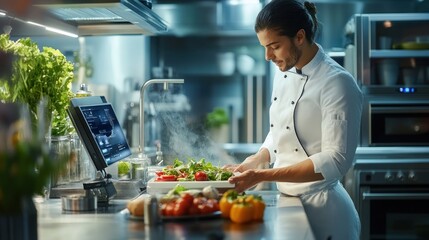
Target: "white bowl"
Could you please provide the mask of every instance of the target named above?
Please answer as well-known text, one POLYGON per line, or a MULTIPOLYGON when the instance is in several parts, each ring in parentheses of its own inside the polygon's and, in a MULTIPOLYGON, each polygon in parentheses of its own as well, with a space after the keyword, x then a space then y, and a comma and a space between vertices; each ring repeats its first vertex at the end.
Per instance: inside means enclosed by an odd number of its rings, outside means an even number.
POLYGON ((228 76, 233 74, 235 70, 235 62, 234 53, 232 52, 226 52, 222 53, 218 53, 217 56, 217 61, 219 69, 220 74, 228 76))
POLYGON ((245 75, 250 73, 253 71, 255 63, 255 60, 251 57, 247 55, 239 55, 237 59, 237 68, 239 73, 245 75))

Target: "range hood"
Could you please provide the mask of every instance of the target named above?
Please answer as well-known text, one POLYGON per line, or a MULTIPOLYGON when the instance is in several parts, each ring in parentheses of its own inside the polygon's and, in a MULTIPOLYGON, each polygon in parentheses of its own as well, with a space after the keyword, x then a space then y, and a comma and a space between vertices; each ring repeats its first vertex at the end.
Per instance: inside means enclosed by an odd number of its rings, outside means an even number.
POLYGON ((55 17, 69 24, 77 27, 79 36, 90 35, 103 35, 126 34, 138 34, 153 35, 167 31, 167 23, 160 17, 150 9, 150 5, 145 5, 146 1, 142 0, 34 0, 34 6, 45 10, 55 17))
POLYGON ((262 8, 262 3, 257 0, 226 0, 220 1, 204 0, 189 3, 185 1, 178 3, 157 4, 153 8, 154 12, 171 23, 169 31, 163 33, 163 35, 188 36, 202 36, 213 35, 232 36, 236 35, 241 36, 255 36, 254 29, 254 22, 257 15, 262 8))

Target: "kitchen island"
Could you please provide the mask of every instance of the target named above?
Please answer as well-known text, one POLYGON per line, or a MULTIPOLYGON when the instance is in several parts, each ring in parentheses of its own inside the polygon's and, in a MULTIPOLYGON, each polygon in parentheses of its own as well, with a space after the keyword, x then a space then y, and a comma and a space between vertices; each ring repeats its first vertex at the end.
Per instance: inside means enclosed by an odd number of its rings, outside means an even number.
POLYGON ((279 239, 310 240, 314 237, 304 210, 299 198, 285 196, 276 191, 248 192, 261 194, 267 206, 265 212, 264 221, 247 224, 236 224, 228 220, 217 217, 206 219, 189 219, 177 221, 169 220, 155 226, 144 225, 143 219, 132 219, 122 211, 125 207, 128 200, 111 200, 108 208, 99 208, 95 211, 87 212, 64 212, 62 208, 60 199, 51 199, 36 204, 38 212, 38 239, 49 240, 65 239, 93 240, 104 239, 102 240, 137 239, 219 239, 279 239))

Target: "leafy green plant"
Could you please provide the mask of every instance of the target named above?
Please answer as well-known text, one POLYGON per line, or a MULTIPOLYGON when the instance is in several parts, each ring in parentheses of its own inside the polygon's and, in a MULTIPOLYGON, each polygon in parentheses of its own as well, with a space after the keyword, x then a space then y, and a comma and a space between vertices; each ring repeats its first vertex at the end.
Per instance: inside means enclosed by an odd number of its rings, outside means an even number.
POLYGON ((26 197, 31 198, 34 194, 38 194, 42 195, 44 189, 52 174, 63 169, 64 168, 68 158, 65 156, 61 159, 57 161, 53 161, 40 143, 35 141, 24 141, 16 143, 15 148, 11 151, 6 151, 0 152, 0 213, 6 213, 17 214, 21 209, 21 200, 26 197))
POLYGON ((207 128, 217 128, 223 125, 223 124, 227 124, 229 122, 229 118, 226 111, 222 108, 216 107, 218 108, 214 108, 214 110, 206 115, 206 119, 205 123, 207 128))
POLYGON ((11 102, 20 102, 28 104, 33 118, 36 119, 38 105, 43 98, 47 98, 48 102, 48 112, 52 113, 52 136, 66 135, 72 132, 73 128, 68 119, 67 109, 70 99, 73 95, 71 88, 71 83, 73 79, 73 64, 67 60, 63 54, 58 50, 45 46, 41 52, 36 43, 32 42, 30 38, 24 38, 14 41, 5 33, 0 36, 0 51, 9 54, 13 54, 14 59, 11 79, 0 79, 0 100, 11 102))

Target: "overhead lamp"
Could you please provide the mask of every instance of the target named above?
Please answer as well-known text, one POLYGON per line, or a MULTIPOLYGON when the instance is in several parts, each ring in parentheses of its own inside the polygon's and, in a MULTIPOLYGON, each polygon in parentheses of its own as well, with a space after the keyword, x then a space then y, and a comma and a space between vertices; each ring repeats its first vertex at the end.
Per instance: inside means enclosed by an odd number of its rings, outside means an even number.
POLYGON ((31 21, 27 21, 26 23, 40 27, 44 27, 42 28, 46 27, 41 24, 36 23, 31 21))
MULTIPOLYGON (((6 12, 0 10, 0 15, 1 17, 5 16, 12 20, 14 20, 25 23, 35 26, 43 28, 48 31, 63 35, 75 38, 78 38, 78 35, 73 33, 68 32, 63 30, 47 26, 31 21, 25 21, 19 18, 10 16, 6 14, 6 12)), ((10 29, 8 28, 8 33, 5 28, 4 31, 4 32, 8 34, 10 34, 11 29, 12 30, 11 26, 10 29)), ((5 26, 7 27, 9 26, 5 26)))
POLYGON ((71 33, 69 33, 69 32, 54 28, 50 27, 45 26, 47 27, 44 28, 48 31, 54 32, 60 34, 71 37, 76 38, 78 37, 78 35, 71 33))

